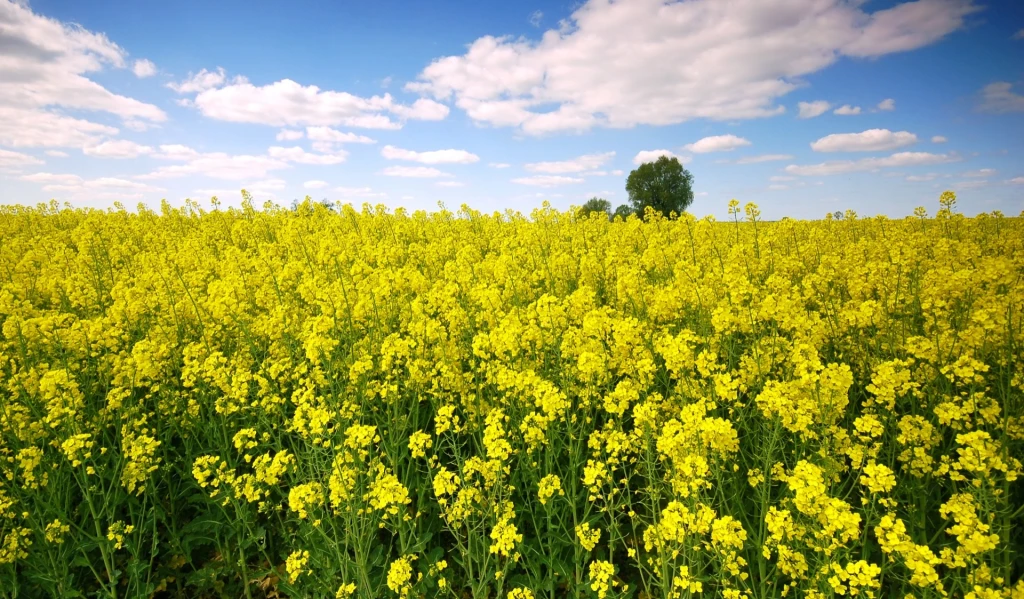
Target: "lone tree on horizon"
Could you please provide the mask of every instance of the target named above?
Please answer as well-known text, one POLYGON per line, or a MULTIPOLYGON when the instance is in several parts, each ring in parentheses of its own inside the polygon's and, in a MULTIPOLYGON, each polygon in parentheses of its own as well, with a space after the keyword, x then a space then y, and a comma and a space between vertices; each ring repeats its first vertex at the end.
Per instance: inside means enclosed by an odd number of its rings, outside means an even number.
POLYGON ((611 203, 607 200, 595 196, 586 202, 580 209, 581 216, 588 217, 591 213, 598 212, 610 216, 611 210, 611 203))
POLYGON ((675 157, 660 156, 656 161, 642 164, 630 173, 627 179, 626 188, 632 208, 637 215, 642 217, 646 207, 650 206, 667 217, 672 211, 680 215, 692 204, 694 196, 693 189, 693 177, 675 157))

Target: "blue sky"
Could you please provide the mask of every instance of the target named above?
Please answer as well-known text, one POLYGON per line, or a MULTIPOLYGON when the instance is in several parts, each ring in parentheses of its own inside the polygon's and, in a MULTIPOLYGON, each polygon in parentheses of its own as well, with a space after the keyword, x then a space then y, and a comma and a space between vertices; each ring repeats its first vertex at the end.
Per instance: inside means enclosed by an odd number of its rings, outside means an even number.
POLYGON ((301 197, 422 209, 465 204, 484 210, 530 210, 545 201, 563 209, 596 195, 625 204, 624 179, 636 164, 666 151, 681 158, 695 178, 694 214, 724 216, 729 198, 758 203, 766 217, 814 218, 848 207, 863 215, 905 216, 921 204, 934 213, 941 190, 956 189, 962 211, 1020 213, 1024 201, 1024 2, 968 0, 868 1, 840 0, 592 0, 588 2, 419 2, 163 3, 0 0, 0 202, 32 204, 52 198, 78 206, 196 201, 238 205, 240 188, 283 205, 301 197))

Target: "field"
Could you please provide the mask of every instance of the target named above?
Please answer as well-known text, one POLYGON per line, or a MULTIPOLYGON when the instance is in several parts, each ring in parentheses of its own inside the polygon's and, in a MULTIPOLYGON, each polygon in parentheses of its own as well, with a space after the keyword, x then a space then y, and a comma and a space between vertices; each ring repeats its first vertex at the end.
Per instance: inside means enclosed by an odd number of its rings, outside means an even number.
POLYGON ((946 194, 936 214, 897 219, 856 217, 761 222, 756 206, 731 205, 732 220, 586 217, 545 207, 532 213, 389 212, 381 207, 254 207, 248 199, 240 209, 78 210, 49 205, 0 208, 0 596, 4 597, 671 598, 882 597, 1024 599, 1024 486, 1019 478, 1024 437, 1024 220, 995 213, 966 218, 946 194))

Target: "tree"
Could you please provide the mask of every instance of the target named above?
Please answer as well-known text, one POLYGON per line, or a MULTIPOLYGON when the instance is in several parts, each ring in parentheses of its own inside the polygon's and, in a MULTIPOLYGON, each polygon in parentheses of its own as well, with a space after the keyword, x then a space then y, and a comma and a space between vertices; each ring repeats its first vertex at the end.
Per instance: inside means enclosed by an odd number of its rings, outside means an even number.
POLYGON ((587 217, 591 214, 597 212, 609 215, 611 211, 611 206, 610 201, 596 197, 594 197, 589 200, 581 207, 579 212, 581 217, 587 217))
POLYGON ((617 207, 612 215, 613 220, 616 217, 620 217, 624 220, 628 218, 635 211, 631 207, 625 204, 622 204, 617 207))
POLYGON ((673 211, 680 215, 692 202, 694 197, 693 188, 693 175, 685 169, 675 157, 660 156, 657 161, 643 164, 631 172, 627 179, 626 186, 630 201, 635 212, 642 216, 648 205, 666 216, 673 211))

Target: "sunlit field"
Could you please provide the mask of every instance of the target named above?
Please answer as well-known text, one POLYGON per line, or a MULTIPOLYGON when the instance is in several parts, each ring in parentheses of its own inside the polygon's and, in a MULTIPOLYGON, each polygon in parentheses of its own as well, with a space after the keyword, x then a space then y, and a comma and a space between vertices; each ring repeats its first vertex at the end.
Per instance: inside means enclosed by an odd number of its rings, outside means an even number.
POLYGON ((0 597, 675 598, 1024 598, 1024 487, 1019 479, 1024 443, 1024 221, 994 213, 965 218, 946 193, 942 202, 902 219, 847 214, 815 221, 762 221, 755 205, 730 204, 731 220, 660 217, 616 219, 544 208, 531 213, 409 212, 378 207, 253 205, 96 211, 49 206, 0 208, 0 597))

